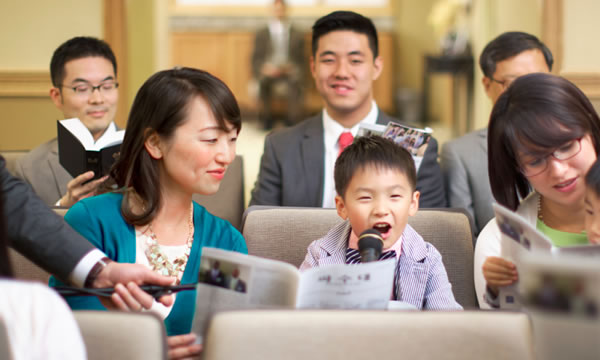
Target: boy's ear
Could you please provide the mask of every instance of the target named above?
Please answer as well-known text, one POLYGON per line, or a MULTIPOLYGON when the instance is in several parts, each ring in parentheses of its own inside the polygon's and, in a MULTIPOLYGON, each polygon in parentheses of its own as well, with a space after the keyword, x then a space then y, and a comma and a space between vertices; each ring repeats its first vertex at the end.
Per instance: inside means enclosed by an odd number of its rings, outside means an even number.
POLYGON ((419 204, 420 192, 418 191, 414 191, 412 197, 408 212, 409 216, 414 216, 417 212, 419 208, 419 204))
MULTIPOLYGON (((152 132, 146 139, 144 143, 145 148, 152 158, 156 159, 160 159, 163 157, 163 153, 161 145, 161 140, 159 136, 156 132, 152 132)), ((149 131, 150 129, 145 130, 149 131)))
POLYGON ((346 220, 348 216, 347 213, 344 201, 342 197, 338 195, 336 195, 335 200, 336 209, 338 214, 342 219, 346 220))

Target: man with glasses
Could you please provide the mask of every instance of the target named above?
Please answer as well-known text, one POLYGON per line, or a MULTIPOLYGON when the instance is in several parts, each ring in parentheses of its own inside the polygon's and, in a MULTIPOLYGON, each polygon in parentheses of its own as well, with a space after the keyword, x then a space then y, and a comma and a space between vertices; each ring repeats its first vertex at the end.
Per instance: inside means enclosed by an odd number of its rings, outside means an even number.
MULTIPOLYGON (((489 181, 487 156, 487 127, 470 133, 449 142, 444 145, 441 152, 441 164, 444 177, 449 207, 465 208, 473 217, 475 221, 475 235, 477 235, 494 215, 492 204, 494 202, 489 181)), ((489 98, 494 103, 503 92, 517 77, 531 73, 540 72, 550 72, 553 62, 553 58, 549 49, 535 36, 521 32, 505 32, 487 44, 480 56, 479 62, 483 74, 482 83, 489 98)))
MULTIPOLYGON (((101 40, 89 37, 75 37, 60 45, 55 51, 51 60, 50 73, 53 86, 50 90, 50 96, 57 108, 63 112, 64 118, 78 118, 90 131, 95 141, 104 136, 109 136, 117 130, 114 121, 118 99, 118 83, 116 77, 117 68, 115 56, 108 44, 101 40)), ((59 164, 57 138, 53 139, 35 148, 17 162, 16 175, 29 183, 40 198, 49 206, 58 206, 69 207, 81 199, 93 195, 99 185, 105 178, 90 181, 95 176, 92 171, 86 172, 74 178, 59 164)))

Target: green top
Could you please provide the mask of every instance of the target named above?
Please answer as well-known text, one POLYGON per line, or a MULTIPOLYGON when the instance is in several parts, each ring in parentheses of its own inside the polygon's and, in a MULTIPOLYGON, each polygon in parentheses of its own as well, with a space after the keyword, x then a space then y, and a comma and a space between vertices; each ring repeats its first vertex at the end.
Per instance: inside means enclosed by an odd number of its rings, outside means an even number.
POLYGON ((537 219, 536 229, 548 237, 552 242, 554 246, 559 247, 564 247, 576 245, 582 245, 589 244, 586 232, 577 233, 573 233, 561 231, 554 229, 549 227, 539 219, 537 219))

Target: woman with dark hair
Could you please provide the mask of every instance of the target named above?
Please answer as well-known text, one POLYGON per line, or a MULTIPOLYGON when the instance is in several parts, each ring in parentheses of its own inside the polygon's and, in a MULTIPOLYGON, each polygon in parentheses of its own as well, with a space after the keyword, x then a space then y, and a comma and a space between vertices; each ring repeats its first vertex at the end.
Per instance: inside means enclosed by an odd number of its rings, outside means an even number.
MULTIPOLYGON (((240 111, 234 96, 224 83, 207 72, 189 68, 177 68, 156 73, 145 82, 138 92, 132 106, 119 158, 112 169, 106 187, 113 191, 80 201, 71 208, 65 217, 66 221, 114 261, 143 264, 162 274, 173 277, 176 283, 187 284, 197 283, 202 248, 206 246, 247 253, 247 247, 241 234, 226 221, 212 215, 192 200, 192 193, 210 195, 216 193, 228 166, 235 157, 236 140, 241 127, 240 111)), ((170 357, 182 357, 197 354, 200 350, 199 345, 192 345, 196 338, 190 333, 195 305, 195 291, 183 291, 176 296, 173 306, 166 307, 147 296, 147 301, 139 302, 119 290, 123 287, 118 285, 112 299, 121 309, 133 311, 151 310, 160 314, 165 320, 168 335, 181 335, 169 337, 170 357)), ((73 309, 104 309, 99 301, 90 297, 75 297, 67 299, 73 309)), ((135 284, 129 283, 130 292, 140 291, 135 284)))
MULTIPOLYGON (((490 181, 493 195, 498 203, 518 213, 543 233, 549 237, 555 246, 566 246, 587 243, 584 218, 585 175, 596 159, 600 146, 600 119, 588 99, 574 84, 563 78, 547 74, 537 73, 519 77, 498 99, 491 113, 488 131, 488 161, 490 181)), ((514 264, 500 257, 500 232, 493 218, 482 231, 477 240, 474 263, 475 283, 480 306, 485 307, 485 301, 495 306, 499 287, 512 284, 519 278, 514 264)))
MULTIPOLYGON (((72 313, 62 298, 46 286, 36 283, 18 281, 12 280, 13 274, 8 255, 8 241, 5 229, 4 207, 0 206, 0 326, 5 328, 5 333, 0 328, 0 336, 7 335, 7 339, 0 339, 0 344, 8 340, 9 350, 9 358, 18 359, 85 359, 86 355, 85 347, 78 327, 72 313)), ((3 197, 0 190, 0 204, 3 204, 3 197)), ((0 347, 0 357, 6 355, 0 347)))

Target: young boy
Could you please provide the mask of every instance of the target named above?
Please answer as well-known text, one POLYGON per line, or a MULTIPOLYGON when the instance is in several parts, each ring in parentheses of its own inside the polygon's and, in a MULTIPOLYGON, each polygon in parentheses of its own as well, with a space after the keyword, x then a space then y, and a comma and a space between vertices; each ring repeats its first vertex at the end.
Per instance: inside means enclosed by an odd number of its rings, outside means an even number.
POLYGON ((358 237, 363 231, 373 228, 381 232, 384 241, 381 259, 395 256, 398 261, 392 300, 400 300, 411 304, 420 309, 463 309, 460 305, 455 301, 440 254, 431 244, 425 242, 422 238, 406 221, 418 211, 420 193, 416 189, 416 172, 413 159, 407 151, 390 140, 377 136, 359 138, 342 152, 335 163, 334 176, 337 195, 335 201, 338 214, 346 221, 330 230, 326 236, 311 243, 304 261, 301 266, 301 270, 329 264, 352 263, 361 262, 358 253, 358 237))
POLYGON ((586 185, 585 204, 585 226, 589 242, 593 244, 600 244, 600 160, 597 160, 589 170, 585 178, 586 185))

